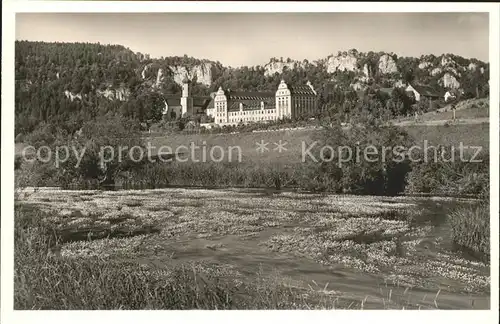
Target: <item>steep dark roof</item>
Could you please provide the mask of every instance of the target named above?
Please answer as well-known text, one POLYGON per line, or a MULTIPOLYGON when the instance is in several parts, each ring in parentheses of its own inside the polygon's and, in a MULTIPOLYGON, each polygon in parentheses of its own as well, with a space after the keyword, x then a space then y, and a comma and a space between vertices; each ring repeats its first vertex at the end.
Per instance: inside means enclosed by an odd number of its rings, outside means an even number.
POLYGON ((167 103, 168 106, 181 106, 181 102, 180 97, 176 96, 171 96, 173 97, 166 97, 164 98, 167 103))
MULTIPOLYGON (((247 100, 263 100, 267 98, 275 98, 277 92, 273 92, 265 91, 267 92, 247 91, 239 91, 225 90, 224 93, 228 100, 234 99, 247 100)), ((289 89, 292 95, 299 95, 316 96, 313 90, 307 85, 288 85, 288 89, 289 89)))
POLYGON ((228 100, 234 99, 239 100, 264 100, 270 98, 275 98, 275 93, 273 92, 250 92, 236 91, 226 90, 225 94, 228 100))
POLYGON ((431 87, 429 86, 417 84, 413 85, 414 84, 410 85, 421 95, 427 97, 439 97, 441 96, 440 93, 431 87))
POLYGON ((312 89, 309 86, 305 85, 289 85, 288 87, 289 91, 290 89, 291 95, 301 95, 312 96, 316 96, 316 95, 312 89))
POLYGON ((202 109, 206 109, 212 100, 210 97, 193 97, 193 106, 196 107, 201 107, 202 109))

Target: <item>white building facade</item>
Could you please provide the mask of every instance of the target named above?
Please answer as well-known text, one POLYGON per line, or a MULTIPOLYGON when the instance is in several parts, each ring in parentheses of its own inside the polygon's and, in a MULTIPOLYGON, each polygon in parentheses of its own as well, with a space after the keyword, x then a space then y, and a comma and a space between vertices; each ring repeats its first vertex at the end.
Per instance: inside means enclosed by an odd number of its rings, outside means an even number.
POLYGON ((212 116, 216 125, 236 125, 242 123, 263 122, 287 118, 295 118, 317 112, 317 93, 309 82, 304 86, 297 86, 293 87, 289 86, 282 80, 279 85, 276 93, 264 92, 235 92, 219 88, 213 100, 213 107, 207 108, 207 115, 212 116))

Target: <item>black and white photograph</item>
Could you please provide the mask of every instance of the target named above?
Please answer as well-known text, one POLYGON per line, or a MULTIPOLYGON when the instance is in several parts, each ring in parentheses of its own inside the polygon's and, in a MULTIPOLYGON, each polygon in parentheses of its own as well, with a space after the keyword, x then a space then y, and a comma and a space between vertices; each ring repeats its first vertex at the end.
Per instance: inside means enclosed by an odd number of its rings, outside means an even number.
POLYGON ((2 65, 2 84, 9 83, 11 100, 4 104, 4 84, 2 94, 2 206, 8 197, 10 212, 2 211, 2 311, 50 310, 495 310, 498 322, 498 172, 493 179, 491 165, 498 169, 498 56, 491 57, 491 26, 498 26, 498 12, 493 16, 486 5, 484 10, 420 12, 369 11, 327 12, 272 10, 265 12, 239 11, 135 11, 115 1, 115 11, 100 11, 95 1, 91 11, 16 12, 10 45, 12 59, 8 76, 2 65))

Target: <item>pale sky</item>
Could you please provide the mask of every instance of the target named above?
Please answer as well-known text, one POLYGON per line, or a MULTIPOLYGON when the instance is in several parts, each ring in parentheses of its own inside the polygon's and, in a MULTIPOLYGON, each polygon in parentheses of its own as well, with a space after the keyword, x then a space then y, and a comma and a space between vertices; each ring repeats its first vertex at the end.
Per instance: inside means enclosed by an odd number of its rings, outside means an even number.
POLYGON ((488 62, 489 21, 487 13, 273 13, 23 13, 16 15, 16 40, 75 42, 99 42, 103 44, 119 44, 152 57, 181 56, 185 54, 201 59, 219 60, 224 66, 265 65, 271 57, 316 60, 338 52, 354 48, 361 52, 372 51, 393 52, 401 56, 419 56, 423 54, 436 54, 451 53, 488 62))

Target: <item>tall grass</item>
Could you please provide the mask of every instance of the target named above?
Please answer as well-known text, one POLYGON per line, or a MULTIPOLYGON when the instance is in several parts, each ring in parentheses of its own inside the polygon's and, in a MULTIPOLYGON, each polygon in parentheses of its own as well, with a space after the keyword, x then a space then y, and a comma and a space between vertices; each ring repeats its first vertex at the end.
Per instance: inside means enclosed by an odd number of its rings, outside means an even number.
POLYGON ((264 188, 287 187, 293 187, 302 188, 308 186, 307 182, 309 178, 307 170, 304 166, 297 165, 297 166, 274 164, 257 165, 246 163, 217 163, 213 162, 199 163, 187 163, 174 162, 166 164, 148 165, 143 168, 130 173, 128 177, 121 178, 120 181, 134 183, 143 183, 156 187, 166 184, 171 186, 212 187, 251 187, 255 188, 260 187, 264 188))
POLYGON ((455 244, 473 253, 482 258, 489 259, 490 253, 490 220, 489 205, 486 201, 479 204, 471 206, 463 207, 454 211, 449 217, 452 230, 452 237, 455 244))
POLYGON ((218 276, 202 266, 190 265, 161 267, 149 265, 141 265, 132 261, 113 260, 97 258, 65 258, 51 252, 55 239, 53 230, 43 220, 47 215, 35 209, 17 205, 15 213, 15 253, 14 308, 18 310, 41 309, 63 309, 67 310, 80 309, 90 310, 101 309, 259 309, 328 308, 335 307, 335 303, 320 294, 310 293, 305 295, 299 290, 289 288, 280 283, 261 278, 247 283, 228 278, 218 276))

